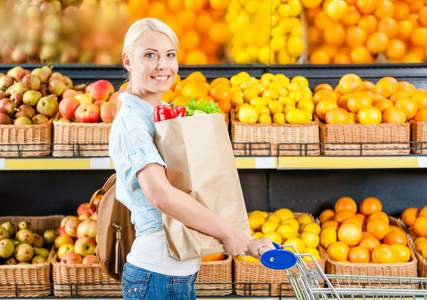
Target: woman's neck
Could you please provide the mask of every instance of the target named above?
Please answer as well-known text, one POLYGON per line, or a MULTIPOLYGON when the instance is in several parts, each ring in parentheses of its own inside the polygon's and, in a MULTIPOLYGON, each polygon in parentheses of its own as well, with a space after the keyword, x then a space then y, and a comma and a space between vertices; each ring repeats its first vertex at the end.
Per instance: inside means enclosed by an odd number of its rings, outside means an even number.
POLYGON ((143 93, 136 91, 132 90, 131 94, 135 95, 139 97, 150 104, 154 107, 161 105, 161 97, 162 95, 158 93, 143 93))

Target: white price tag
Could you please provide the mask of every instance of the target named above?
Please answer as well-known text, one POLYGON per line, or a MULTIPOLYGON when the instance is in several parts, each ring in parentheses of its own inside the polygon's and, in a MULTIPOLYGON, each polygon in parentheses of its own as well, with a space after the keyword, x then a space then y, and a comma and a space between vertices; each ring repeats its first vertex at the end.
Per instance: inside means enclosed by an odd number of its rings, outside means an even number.
POLYGON ((110 158, 108 157, 104 157, 100 158, 90 158, 90 169, 110 169, 110 158))
POLYGON ((0 158, 0 169, 4 169, 5 167, 5 158, 0 158))
POLYGON ((256 157, 255 160, 255 168, 258 169, 272 169, 276 168, 276 158, 274 157, 256 157))
POLYGON ((418 167, 421 168, 427 168, 427 157, 418 157, 418 167))

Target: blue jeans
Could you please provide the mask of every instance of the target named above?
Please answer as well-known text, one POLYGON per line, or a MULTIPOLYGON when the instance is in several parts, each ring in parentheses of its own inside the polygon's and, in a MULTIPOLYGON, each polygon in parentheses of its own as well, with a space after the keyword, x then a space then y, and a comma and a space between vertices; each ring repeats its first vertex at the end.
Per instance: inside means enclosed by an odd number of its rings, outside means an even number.
POLYGON ((123 296, 124 300, 133 299, 160 300, 195 300, 196 298, 195 282, 197 277, 198 272, 192 275, 184 276, 170 276, 157 273, 146 270, 133 265, 127 262, 124 267, 121 283, 122 287, 123 296))

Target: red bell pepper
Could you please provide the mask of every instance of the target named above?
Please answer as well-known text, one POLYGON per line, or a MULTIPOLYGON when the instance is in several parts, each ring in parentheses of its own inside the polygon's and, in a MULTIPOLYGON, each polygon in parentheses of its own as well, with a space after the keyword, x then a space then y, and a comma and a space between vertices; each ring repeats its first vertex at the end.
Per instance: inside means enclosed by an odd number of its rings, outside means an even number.
POLYGON ((171 119, 178 117, 184 117, 186 114, 186 110, 184 106, 176 106, 164 105, 160 105, 154 108, 154 122, 156 122, 171 119))

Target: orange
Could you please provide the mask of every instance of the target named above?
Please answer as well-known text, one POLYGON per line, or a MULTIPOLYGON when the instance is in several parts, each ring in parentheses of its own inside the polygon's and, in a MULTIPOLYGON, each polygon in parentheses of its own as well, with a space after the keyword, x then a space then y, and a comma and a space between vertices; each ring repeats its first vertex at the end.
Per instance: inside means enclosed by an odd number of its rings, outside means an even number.
POLYGON ((331 100, 335 102, 337 102, 337 97, 334 91, 324 89, 316 92, 315 93, 312 99, 313 103, 316 105, 322 100, 331 100))
POLYGON ((324 5, 324 9, 326 13, 329 18, 335 21, 341 20, 346 14, 348 10, 348 4, 343 0, 333 0, 335 1, 330 1, 324 5))
POLYGON ((405 55, 406 51, 406 44, 402 41, 396 38, 392 38, 389 42, 387 49, 385 53, 388 59, 392 60, 396 60, 401 58, 405 55))
POLYGON ((367 237, 372 237, 374 236, 370 233, 366 231, 362 231, 362 239, 366 238, 367 237))
POLYGON ((335 261, 343 261, 348 259, 349 251, 349 247, 346 243, 339 241, 337 241, 330 244, 327 249, 327 253, 330 258, 335 261))
POLYGON ((350 112, 357 113, 363 108, 372 106, 372 101, 370 95, 365 92, 357 92, 352 94, 349 98, 347 102, 347 106, 350 112))
POLYGON ((225 99, 221 99, 217 101, 217 103, 222 112, 227 113, 230 111, 231 107, 231 102, 225 99))
POLYGON ((417 207, 411 207, 407 208, 402 212, 401 217, 402 221, 404 222, 407 227, 412 227, 415 222, 415 221, 418 216, 419 212, 419 208, 417 207))
POLYGON ((425 3, 424 4, 425 6, 419 9, 418 14, 419 18, 418 19, 422 26, 427 27, 427 7, 425 3))
POLYGON ((342 76, 338 84, 338 90, 343 94, 352 93, 356 92, 360 90, 362 86, 362 81, 360 77, 358 75, 354 74, 347 74, 343 76, 342 76))
POLYGON ((317 115, 321 120, 325 121, 325 113, 331 109, 339 107, 338 106, 336 102, 336 101, 325 99, 327 100, 321 100, 321 101, 317 103, 315 110, 317 115))
POLYGON ((180 105, 182 106, 189 101, 190 101, 190 97, 183 96, 179 96, 173 99, 173 103, 177 106, 180 105))
POLYGON ((397 34, 398 30, 398 25, 395 19, 391 18, 385 18, 380 20, 379 19, 377 30, 377 32, 381 32, 385 34, 390 40, 392 38, 397 34))
POLYGON ((169 90, 162 94, 161 100, 169 104, 170 103, 172 102, 174 98, 176 98, 177 95, 176 95, 174 91, 170 89, 171 90, 169 90))
POLYGON ((376 238, 372 236, 370 237, 368 237, 362 238, 358 245, 364 247, 370 252, 374 251, 372 250, 374 249, 380 245, 380 241, 376 238))
POLYGON ((397 226, 393 225, 389 225, 389 229, 388 233, 395 231, 399 231, 404 232, 397 226))
POLYGON ((423 46, 427 45, 427 28, 423 27, 418 27, 413 30, 409 38, 412 45, 417 46, 423 46))
POLYGON ((194 49, 196 50, 190 50, 187 54, 185 58, 185 60, 183 64, 190 65, 207 64, 207 58, 205 53, 200 50, 194 49))
POLYGON ((427 248, 427 247, 423 247, 427 245, 427 241, 422 241, 420 242, 416 245, 416 247, 417 251, 422 252, 424 248, 427 248))
POLYGON ((330 62, 330 58, 328 54, 325 50, 317 49, 312 51, 310 55, 309 60, 311 64, 329 64, 330 62))
POLYGON ((427 122, 427 109, 425 108, 421 109, 420 109, 415 116, 414 119, 417 122, 427 122))
POLYGON ((206 102, 213 101, 214 103, 214 99, 212 97, 208 96, 202 96, 198 98, 196 102, 206 102))
POLYGON ((187 10, 183 10, 179 12, 178 11, 177 20, 177 21, 180 26, 183 30, 190 30, 194 28, 195 27, 197 18, 194 12, 187 10))
POLYGON ((348 10, 344 18, 342 19, 341 20, 342 24, 347 27, 356 25, 360 19, 362 15, 354 5, 350 5, 348 8, 348 10))
POLYGON ((338 229, 340 225, 339 222, 338 222, 334 220, 330 220, 326 221, 326 222, 322 224, 321 229, 323 230, 330 227, 334 228, 335 230, 339 230, 338 229))
POLYGON ((199 35, 196 31, 192 30, 188 30, 181 36, 180 43, 184 49, 191 50, 197 47, 198 47, 199 43, 200 43, 200 39, 199 35))
POLYGON ((326 28, 323 33, 323 38, 326 43, 332 45, 336 45, 338 46, 343 44, 346 37, 346 33, 342 25, 335 24, 334 25, 326 28))
POLYGON ((229 79, 228 79, 224 77, 218 77, 216 78, 210 83, 211 87, 215 87, 217 85, 222 85, 229 86, 231 89, 231 85, 229 79))
POLYGON ((386 51, 385 50, 387 49, 389 41, 388 36, 381 32, 373 32, 368 38, 366 44, 366 46, 370 53, 375 54, 381 53, 386 51))
POLYGON ((346 210, 342 210, 338 212, 337 213, 334 218, 334 220, 340 223, 341 223, 345 220, 349 218, 354 217, 355 215, 352 211, 346 210))
POLYGON ((354 47, 358 46, 363 45, 367 37, 367 35, 365 31, 361 28, 357 26, 352 26, 348 28, 347 28, 345 36, 345 44, 350 47, 354 47))
POLYGON ((384 97, 387 98, 397 91, 398 87, 398 85, 396 81, 395 83, 392 79, 384 77, 377 82, 374 89, 375 93, 379 94, 384 97))
POLYGON ((410 93, 406 91, 400 90, 399 89, 389 97, 389 100, 395 103, 395 101, 401 98, 406 98, 410 97, 410 93))
POLYGON ((209 4, 212 9, 217 10, 223 10, 227 9, 229 4, 229 0, 209 0, 209 4))
POLYGON ((322 90, 326 90, 333 91, 333 89, 331 85, 327 84, 320 84, 316 86, 313 91, 314 94, 319 91, 322 90))
POLYGON ((383 211, 382 210, 382 204, 380 200, 374 197, 366 197, 361 203, 359 207, 360 211, 363 215, 368 216, 374 213, 383 211))
POLYGON ((395 252, 395 251, 390 245, 382 244, 381 245, 375 248, 372 252, 372 259, 374 263, 395 263, 397 259, 395 252))
POLYGON ((366 230, 379 240, 383 239, 388 232, 389 226, 387 222, 382 219, 377 219, 369 220, 366 226, 366 230))
POLYGON ((356 220, 357 218, 362 226, 363 225, 364 225, 366 220, 366 216, 362 215, 364 214, 358 213, 355 215, 356 220))
POLYGON ((180 75, 177 74, 174 80, 174 82, 173 82, 171 87, 169 88, 172 90, 174 90, 176 85, 181 81, 181 79, 180 75))
POLYGON ((348 111, 349 111, 347 103, 349 98, 350 98, 352 94, 347 94, 343 95, 339 98, 338 103, 338 107, 340 107, 348 111))
POLYGON ((417 246, 421 243, 427 241, 427 238, 423 237, 417 237, 414 241, 415 246, 417 246))
POLYGON ((419 216, 426 217, 427 217, 427 206, 426 206, 422 208, 419 213, 419 216))
POLYGON ((330 220, 334 220, 335 214, 336 214, 334 210, 331 209, 327 209, 323 211, 322 212, 318 217, 320 224, 326 223, 325 222, 330 220))
POLYGON ((339 53, 333 57, 332 63, 335 64, 350 64, 351 62, 350 58, 347 54, 339 53))
POLYGON ((371 259, 371 257, 370 253, 367 248, 359 246, 355 246, 357 247, 352 248, 349 253, 349 258, 350 262, 355 263, 369 263, 371 259))
POLYGON ((362 14, 367 15, 371 14, 375 9, 377 5, 377 0, 357 0, 356 5, 357 8, 362 14))
POLYGON ((358 46, 356 47, 351 49, 350 57, 352 62, 353 63, 358 64, 373 63, 374 59, 373 57, 367 48, 368 47, 362 46, 358 46))
POLYGON ((427 92, 420 91, 416 91, 412 94, 412 98, 416 101, 419 108, 422 109, 427 109, 427 92))
POLYGON ((406 114, 403 109, 399 107, 394 106, 386 109, 383 113, 383 122, 386 123, 404 123, 406 120, 406 114))
POLYGON ((391 18, 393 16, 394 12, 394 6, 392 2, 387 0, 379 0, 377 6, 374 11, 374 15, 379 19, 387 18, 391 18))
POLYGON ((327 124, 347 124, 349 120, 349 116, 348 111, 342 108, 336 107, 338 108, 334 108, 326 112, 325 116, 325 120, 327 124))
POLYGON ((215 42, 219 44, 222 44, 228 41, 231 35, 230 31, 228 27, 225 23, 221 22, 216 22, 214 23, 213 23, 209 31, 209 37, 213 40, 211 41, 215 42))
POLYGON ((411 257, 411 252, 409 248, 407 246, 399 244, 392 244, 391 247, 395 252, 396 258, 396 262, 399 263, 404 263, 409 261, 411 257))
POLYGON ((358 22, 357 25, 358 26, 365 31, 366 34, 369 35, 373 34, 376 30, 378 22, 377 18, 373 15, 363 15, 358 22))
POLYGON ((375 84, 373 82, 369 81, 362 81, 362 87, 361 89, 362 93, 363 91, 368 92, 366 91, 374 92, 375 84))
POLYGON ((393 244, 400 244, 404 246, 408 245, 408 241, 405 234, 400 230, 396 230, 386 234, 386 235, 384 238, 384 244, 392 245, 393 244))
POLYGON ((215 85, 210 92, 210 95, 213 99, 217 101, 220 100, 226 100, 229 102, 231 101, 232 97, 232 95, 230 87, 225 85, 215 85))
POLYGON ((404 40, 406 41, 410 36, 414 28, 414 27, 410 21, 405 19, 398 22, 398 31, 396 35, 396 37, 402 40, 404 40))
POLYGON ((405 1, 398 1, 394 2, 394 11, 393 18, 396 20, 406 20, 409 15, 410 11, 409 6, 405 1))
POLYGON ((373 101, 372 105, 378 108, 381 112, 382 113, 388 108, 394 106, 393 102, 389 100, 384 98, 379 100, 373 101))
POLYGON ((383 212, 375 212, 368 216, 366 222, 370 222, 368 221, 376 219, 378 218, 384 220, 388 225, 389 223, 389 218, 387 214, 383 212))
POLYGON ((357 212, 357 205, 355 201, 351 198, 346 196, 344 197, 339 198, 335 204, 335 212, 346 211, 350 211, 354 216, 357 212))
POLYGON ((362 236, 362 231, 360 225, 357 225, 353 223, 345 223, 340 226, 338 230, 338 239, 343 242, 350 246, 353 246, 357 245, 360 241, 362 236))
POLYGON ((204 0, 185 0, 184 2, 184 6, 186 10, 188 10, 196 12, 196 13, 202 10, 204 2, 204 0))
POLYGON ((189 83, 183 87, 181 92, 182 96, 189 97, 191 98, 192 97, 196 99, 196 100, 201 97, 203 96, 207 96, 208 92, 204 87, 204 86, 198 83, 189 83))
POLYGON ((189 81, 198 82, 206 82, 207 80, 205 76, 199 71, 194 71, 185 78, 189 81))
POLYGON ((415 221, 413 225, 414 232, 419 236, 423 237, 427 237, 427 217, 421 216, 415 220, 415 221))
POLYGON ((375 106, 371 106, 369 107, 365 107, 359 110, 357 114, 357 119, 358 123, 365 124, 380 124, 382 120, 382 114, 380 110, 376 107, 375 106))
POLYGON ((201 259, 202 262, 215 261, 223 260, 225 257, 225 255, 221 253, 216 253, 218 254, 213 254, 205 256, 204 255, 201 259))
POLYGON ((415 117, 416 114, 418 110, 418 106, 416 101, 410 98, 401 98, 397 100, 396 99, 395 106, 398 107, 402 108, 406 115, 406 119, 409 120, 415 117))
POLYGON ((182 80, 177 83, 176 84, 174 88, 174 90, 177 95, 181 95, 181 94, 183 87, 189 83, 190 83, 190 81, 186 79, 182 80))

